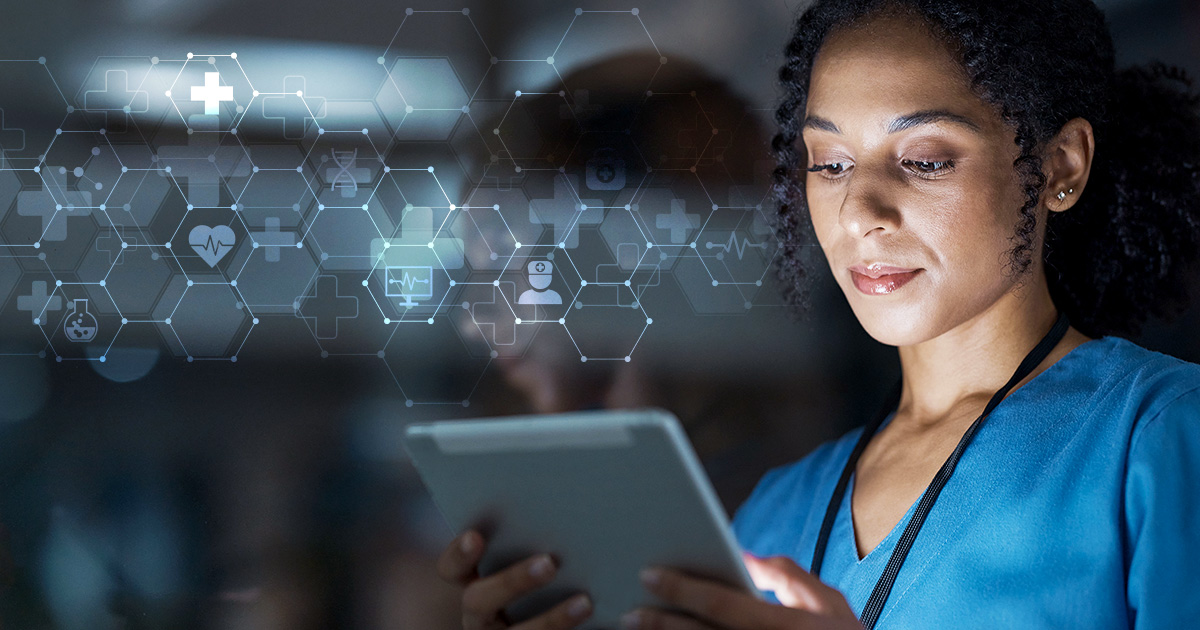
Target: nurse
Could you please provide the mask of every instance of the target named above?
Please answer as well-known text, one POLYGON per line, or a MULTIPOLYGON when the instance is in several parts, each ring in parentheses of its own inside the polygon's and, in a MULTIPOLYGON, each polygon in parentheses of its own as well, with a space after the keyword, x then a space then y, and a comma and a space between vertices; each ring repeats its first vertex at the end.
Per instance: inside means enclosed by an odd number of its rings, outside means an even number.
MULTIPOLYGON (((1200 248, 1200 100, 1182 71, 1159 64, 1117 70, 1106 18, 1091 0, 818 0, 799 17, 779 75, 785 95, 777 111, 775 191, 780 205, 776 229, 785 251, 780 270, 789 302, 802 308, 817 246, 865 331, 898 351, 903 375, 877 417, 798 460, 768 471, 735 514, 734 528, 765 602, 663 566, 643 573, 647 590, 691 613, 688 617, 656 609, 630 611, 625 627, 644 629, 967 628, 1193 628, 1200 611, 1200 367, 1128 342, 1148 316, 1165 316, 1188 299, 1196 280, 1185 275, 1200 248)), ((485 542, 470 530, 448 546, 438 567, 444 579, 463 585, 464 628, 508 628, 500 612, 508 602, 552 579, 554 566, 539 574, 536 556, 481 580, 473 570, 485 542)), ((574 628, 590 611, 579 595, 521 627, 574 628)))

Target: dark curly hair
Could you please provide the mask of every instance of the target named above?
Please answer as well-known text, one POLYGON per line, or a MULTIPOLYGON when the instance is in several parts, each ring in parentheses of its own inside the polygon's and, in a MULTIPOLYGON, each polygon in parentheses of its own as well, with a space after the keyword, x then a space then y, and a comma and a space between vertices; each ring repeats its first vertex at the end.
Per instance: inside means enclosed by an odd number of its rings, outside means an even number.
POLYGON ((1111 35, 1103 12, 1090 0, 1008 0, 1004 2, 967 0, 818 0, 799 16, 778 77, 784 93, 775 115, 780 130, 770 145, 778 163, 773 173, 773 193, 779 205, 774 227, 784 249, 778 269, 785 297, 795 314, 809 306, 809 252, 815 251, 800 162, 806 159, 801 132, 813 59, 830 32, 888 12, 918 18, 943 40, 965 69, 975 93, 992 106, 1014 132, 1020 155, 1013 164, 1024 186, 1025 198, 1012 240, 1008 270, 1019 276, 1029 271, 1039 227, 1036 205, 1046 183, 1040 151, 1068 120, 1082 116, 1094 126, 1095 151, 1086 191, 1069 211, 1050 213, 1041 253, 1052 298, 1079 330, 1090 336, 1136 335, 1150 315, 1167 321, 1187 307, 1191 274, 1200 244, 1200 98, 1183 70, 1158 61, 1117 71, 1111 35))

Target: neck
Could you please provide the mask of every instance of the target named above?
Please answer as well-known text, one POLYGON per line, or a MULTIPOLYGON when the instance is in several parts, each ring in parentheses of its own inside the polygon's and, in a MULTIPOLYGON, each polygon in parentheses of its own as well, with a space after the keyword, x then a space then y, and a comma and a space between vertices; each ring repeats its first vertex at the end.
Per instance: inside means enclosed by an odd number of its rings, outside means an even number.
MULTIPOLYGON (((1050 329, 1057 318, 1057 310, 1050 297, 1044 277, 1034 274, 1041 280, 1008 293, 986 310, 939 336, 917 344, 899 347, 903 384, 897 415, 915 426, 929 427, 950 416, 964 403, 980 406, 1008 381, 1022 360, 1050 329)), ((1060 345, 1018 387, 1044 369, 1065 352, 1060 345)), ((1080 341, 1071 335, 1071 340, 1077 345, 1080 341)))

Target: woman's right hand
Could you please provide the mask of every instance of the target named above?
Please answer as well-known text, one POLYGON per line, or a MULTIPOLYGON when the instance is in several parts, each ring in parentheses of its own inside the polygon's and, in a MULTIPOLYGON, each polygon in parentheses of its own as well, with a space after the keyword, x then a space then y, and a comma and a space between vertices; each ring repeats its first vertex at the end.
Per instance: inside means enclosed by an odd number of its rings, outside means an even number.
POLYGON ((560 630, 574 628, 593 613, 591 602, 585 593, 571 597, 541 614, 514 626, 510 626, 503 609, 515 599, 548 583, 553 579, 557 568, 549 554, 538 554, 517 562, 486 577, 478 576, 477 566, 486 545, 481 533, 470 528, 450 542, 439 558, 437 566, 439 576, 444 580, 463 589, 462 598, 463 630, 497 630, 511 628, 515 630, 560 630))

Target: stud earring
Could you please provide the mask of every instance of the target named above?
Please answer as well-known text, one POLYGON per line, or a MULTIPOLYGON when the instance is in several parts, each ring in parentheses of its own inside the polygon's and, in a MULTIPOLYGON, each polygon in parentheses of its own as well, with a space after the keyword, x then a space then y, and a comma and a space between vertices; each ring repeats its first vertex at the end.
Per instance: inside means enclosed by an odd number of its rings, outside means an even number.
POLYGON ((1067 194, 1061 191, 1057 193, 1057 199, 1061 201, 1065 198, 1066 195, 1067 194))

